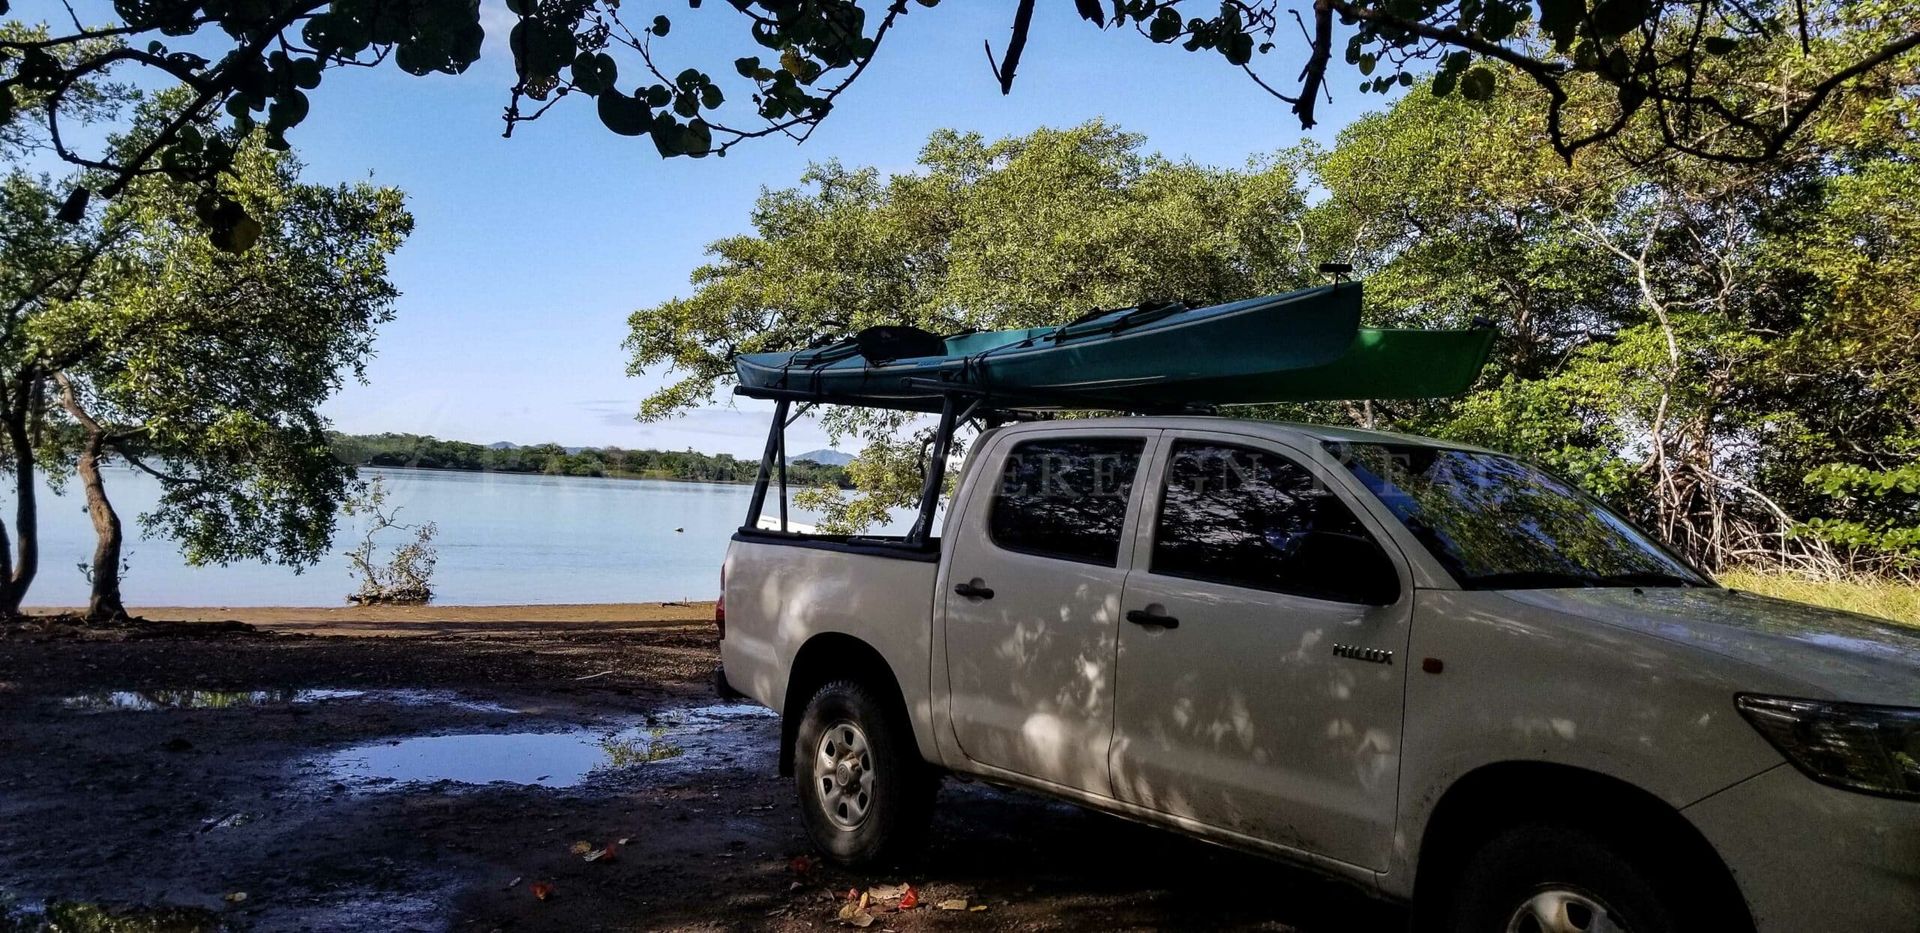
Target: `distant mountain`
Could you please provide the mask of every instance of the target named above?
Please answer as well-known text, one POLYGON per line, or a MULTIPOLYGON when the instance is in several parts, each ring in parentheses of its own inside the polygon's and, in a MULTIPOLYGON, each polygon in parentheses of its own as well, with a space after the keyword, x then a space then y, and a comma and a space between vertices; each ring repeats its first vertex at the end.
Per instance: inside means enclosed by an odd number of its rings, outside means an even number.
MULTIPOLYGON (((486 445, 488 449, 496 450, 515 450, 524 449, 523 445, 519 445, 512 442, 500 441, 486 445)), ((568 455, 576 455, 587 450, 596 449, 584 446, 563 446, 562 448, 568 455)))
POLYGON ((790 461, 796 461, 807 460, 827 466, 845 466, 856 458, 852 455, 825 448, 790 456, 790 461))

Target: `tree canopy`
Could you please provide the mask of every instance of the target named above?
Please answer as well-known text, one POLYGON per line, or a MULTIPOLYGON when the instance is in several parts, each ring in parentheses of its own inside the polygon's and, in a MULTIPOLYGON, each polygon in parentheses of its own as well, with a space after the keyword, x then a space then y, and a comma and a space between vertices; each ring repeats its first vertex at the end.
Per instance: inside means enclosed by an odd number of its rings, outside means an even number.
MULTIPOLYGON (((1566 162, 1540 124, 1526 120, 1544 93, 1510 69, 1485 101, 1416 92, 1347 128, 1332 147, 1298 146, 1231 171, 1149 156, 1141 139, 1100 123, 991 142, 954 132, 932 137, 916 172, 892 176, 831 164, 815 167, 797 188, 765 192, 753 216, 753 233, 715 242, 689 297, 634 312, 632 369, 679 376, 643 403, 643 418, 703 403, 730 380, 729 354, 796 347, 877 323, 908 323, 943 332, 1065 322, 1088 308, 1168 297, 1208 303, 1308 284, 1319 261, 1351 261, 1367 281, 1367 323, 1384 326, 1466 326, 1476 315, 1493 319, 1502 335, 1482 383, 1461 399, 1278 406, 1245 414, 1353 423, 1478 443, 1531 457, 1582 482, 1709 566, 1754 562, 1810 568, 1907 569, 1920 565, 1920 377, 1910 349, 1920 337, 1920 204, 1916 204, 1920 70, 1910 62, 1886 77, 1897 89, 1884 98, 1826 113, 1812 129, 1814 143, 1791 157, 1753 165, 1631 157, 1659 129, 1641 126, 1621 147, 1566 162)), ((850 473, 868 495, 833 514, 859 525, 911 500, 914 444, 891 421, 837 413, 827 423, 870 441, 850 473)))
MULTIPOLYGON (((156 177, 142 177, 106 209, 78 227, 59 222, 50 181, 15 170, 5 179, 1 209, 10 234, 0 246, 7 314, 0 324, 0 413, 9 428, 6 449, 21 504, 16 523, 22 557, 32 551, 35 468, 79 472, 100 541, 92 567, 96 615, 118 615, 120 525, 98 466, 109 455, 123 459, 162 480, 161 503, 140 521, 149 532, 177 539, 191 563, 260 559, 302 567, 324 554, 354 471, 333 457, 318 405, 365 366, 377 327, 392 317, 397 291, 388 279, 387 259, 412 229, 399 191, 367 185, 327 186, 301 183, 295 159, 249 142, 236 152, 225 185, 254 224, 256 248, 237 254, 219 249, 205 237, 193 192, 156 177)), ((116 140, 117 150, 141 146, 174 103, 164 98, 143 104, 133 132, 116 140)), ((15 573, 6 594, 8 611, 18 606, 33 576, 15 573)))
MULTIPOLYGON (((1876 81, 1880 71, 1920 47, 1920 28, 1899 0, 1317 0, 1304 9, 1276 0, 1074 0, 1076 12, 1093 28, 1132 30, 1151 43, 1175 44, 1243 71, 1309 127, 1339 78, 1358 74, 1360 92, 1387 93, 1431 72, 1430 90, 1481 101, 1499 91, 1501 69, 1529 86, 1530 113, 1548 145, 1565 157, 1637 129, 1660 147, 1715 160, 1760 161, 1778 156, 1830 99, 1876 81), (1261 69, 1299 75, 1293 82, 1260 75, 1261 69)), ((0 128, 31 110, 46 126, 44 144, 69 163, 103 171, 99 192, 111 199, 142 175, 157 174, 202 190, 200 215, 218 243, 245 248, 244 210, 220 183, 243 138, 256 131, 274 149, 308 116, 311 92, 336 68, 388 64, 414 75, 462 73, 479 57, 484 39, 477 0, 115 0, 116 22, 28 28, 13 23, 0 39, 0 128), (145 144, 127 152, 89 153, 75 146, 62 126, 86 107, 85 87, 131 67, 179 84, 189 92, 145 144)), ((650 137, 661 156, 723 155, 739 142, 776 137, 803 140, 826 118, 914 7, 935 8, 940 0, 726 0, 728 10, 700 11, 701 0, 624 5, 614 0, 508 0, 515 79, 505 91, 506 133, 575 95, 591 99, 601 122, 615 134, 650 137), (674 61, 674 15, 738 16, 741 54, 729 62, 674 61)), ((1033 25, 1036 0, 1008 0, 1011 36, 988 60, 1004 91, 1011 91, 1033 25)), ((64 205, 69 219, 84 213, 89 189, 81 188, 64 205)))

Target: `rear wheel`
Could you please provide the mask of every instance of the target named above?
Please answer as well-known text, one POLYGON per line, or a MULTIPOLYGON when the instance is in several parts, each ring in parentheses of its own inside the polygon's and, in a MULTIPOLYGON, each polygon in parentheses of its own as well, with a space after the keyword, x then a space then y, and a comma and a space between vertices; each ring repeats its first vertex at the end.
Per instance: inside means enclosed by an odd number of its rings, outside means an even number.
POLYGON ((1473 854, 1458 879, 1445 927, 1453 933, 1672 933, 1684 929, 1738 929, 1737 921, 1715 926, 1707 917, 1708 926, 1680 925, 1678 907, 1684 894, 1667 881, 1676 876, 1650 870, 1596 835, 1578 827, 1539 823, 1517 826, 1495 836, 1473 854))
POLYGON ((834 681, 823 686, 809 701, 796 733, 794 755, 796 784, 803 821, 814 844, 835 861, 852 866, 881 863, 910 852, 924 837, 938 780, 920 758, 909 728, 870 688, 852 681, 834 681))

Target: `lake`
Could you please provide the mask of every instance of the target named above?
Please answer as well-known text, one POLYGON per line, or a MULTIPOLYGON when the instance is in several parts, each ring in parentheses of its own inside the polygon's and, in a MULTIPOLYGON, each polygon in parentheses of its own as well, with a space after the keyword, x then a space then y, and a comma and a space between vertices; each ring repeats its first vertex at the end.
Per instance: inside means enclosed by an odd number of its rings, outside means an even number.
MULTIPOLYGON (((712 599, 717 594, 719 569, 729 538, 746 515, 750 486, 515 474, 367 468, 361 478, 383 477, 401 522, 436 522, 439 560, 433 579, 436 604, 590 603, 712 599)), ((136 518, 159 502, 159 481, 127 466, 112 466, 107 473, 108 492, 128 528, 123 596, 130 606, 321 606, 342 604, 357 585, 342 554, 360 539, 354 520, 342 517, 332 552, 317 565, 297 574, 289 568, 253 563, 202 567, 188 567, 171 540, 143 537, 136 518)), ((94 538, 77 480, 58 497, 43 489, 40 504, 42 563, 26 602, 32 606, 83 606, 89 590, 78 565, 90 559, 94 538)), ((11 529, 12 495, 0 498, 11 529)), ((406 539, 391 531, 382 553, 406 539)), ((796 522, 810 519, 797 508, 790 514, 796 522)))

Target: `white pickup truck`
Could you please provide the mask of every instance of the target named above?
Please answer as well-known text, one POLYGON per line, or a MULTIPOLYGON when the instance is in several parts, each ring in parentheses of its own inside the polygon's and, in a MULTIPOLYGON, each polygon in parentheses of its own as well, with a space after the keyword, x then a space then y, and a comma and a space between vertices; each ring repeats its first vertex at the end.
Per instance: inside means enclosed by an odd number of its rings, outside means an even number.
POLYGON ((722 683, 783 714, 782 768, 793 773, 806 826, 820 850, 850 865, 902 854, 926 825, 940 774, 965 774, 1304 864, 1412 904, 1421 928, 1467 931, 1920 931, 1920 631, 1722 589, 1574 487, 1510 456, 1423 439, 1360 431, 1199 417, 1131 417, 1027 423, 985 431, 974 444, 937 537, 928 518, 904 539, 805 535, 743 526, 723 568, 722 683))

